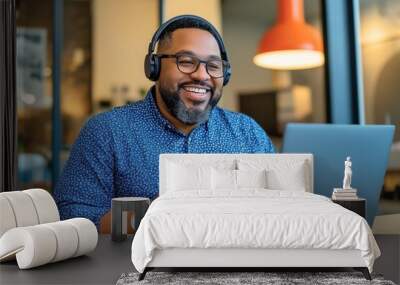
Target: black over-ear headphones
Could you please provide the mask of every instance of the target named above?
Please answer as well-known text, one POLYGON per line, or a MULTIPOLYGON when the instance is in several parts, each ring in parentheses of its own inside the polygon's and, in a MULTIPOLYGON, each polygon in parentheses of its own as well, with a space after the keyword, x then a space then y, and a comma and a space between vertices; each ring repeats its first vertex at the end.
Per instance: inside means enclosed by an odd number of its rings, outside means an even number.
POLYGON ((172 18, 160 26, 153 36, 148 48, 148 52, 145 58, 144 64, 145 74, 148 79, 154 81, 158 80, 160 72, 161 63, 161 59, 153 53, 155 49, 156 44, 158 41, 160 36, 167 27, 172 23, 182 19, 189 19, 198 20, 203 22, 208 25, 211 30, 213 35, 216 39, 219 46, 222 59, 229 63, 224 73, 223 85, 226 85, 229 81, 231 74, 231 69, 228 58, 222 38, 218 32, 213 26, 213 25, 203 18, 198 16, 192 15, 181 15, 172 18))

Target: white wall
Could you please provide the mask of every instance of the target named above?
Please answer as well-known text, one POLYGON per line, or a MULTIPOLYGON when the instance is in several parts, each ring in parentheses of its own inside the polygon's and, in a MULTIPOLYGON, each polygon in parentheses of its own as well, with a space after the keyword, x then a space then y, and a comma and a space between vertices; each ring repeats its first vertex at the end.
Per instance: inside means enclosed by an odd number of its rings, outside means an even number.
POLYGON ((143 61, 151 38, 158 26, 158 0, 93 0, 93 100, 104 99, 110 99, 112 85, 120 86, 126 84, 129 88, 130 92, 128 100, 134 100, 139 98, 139 88, 149 88, 152 84, 144 75, 143 61))
POLYGON ((167 20, 175 16, 183 14, 192 14, 200 16, 206 19, 212 23, 217 29, 222 34, 221 8, 220 0, 165 0, 165 4, 164 19, 167 20))

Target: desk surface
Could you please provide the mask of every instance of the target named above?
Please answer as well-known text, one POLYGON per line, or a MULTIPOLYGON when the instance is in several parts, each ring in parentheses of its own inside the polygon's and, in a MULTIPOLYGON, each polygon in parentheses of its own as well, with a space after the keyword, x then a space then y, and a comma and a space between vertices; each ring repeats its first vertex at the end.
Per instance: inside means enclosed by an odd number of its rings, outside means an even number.
POLYGON ((115 284, 123 272, 131 272, 135 270, 130 258, 132 237, 129 237, 126 241, 120 242, 111 242, 111 235, 99 235, 99 240, 96 249, 88 255, 49 264, 26 270, 19 270, 16 261, 0 263, 0 284, 4 285, 13 284, 115 284))
MULTIPOLYGON (((130 259, 132 236, 123 242, 111 242, 111 235, 100 235, 98 244, 95 250, 88 255, 62 261, 27 270, 19 270, 16 261, 4 263, 0 263, 0 285, 19 284, 115 284, 122 273, 135 271, 130 259)), ((394 257, 400 250, 400 237, 397 235, 376 235, 375 237, 382 252, 382 256, 378 258, 374 266, 375 273, 383 273, 386 278, 398 283, 400 280, 400 273, 397 268, 400 268, 400 256, 394 257)))

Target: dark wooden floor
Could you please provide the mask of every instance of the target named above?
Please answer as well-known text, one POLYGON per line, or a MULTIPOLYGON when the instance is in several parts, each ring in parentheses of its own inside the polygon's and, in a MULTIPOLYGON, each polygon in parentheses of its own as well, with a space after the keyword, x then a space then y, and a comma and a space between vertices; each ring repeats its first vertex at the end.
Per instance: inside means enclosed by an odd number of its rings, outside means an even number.
POLYGON ((392 281, 397 284, 400 284, 400 235, 375 235, 375 238, 381 251, 381 257, 376 260, 374 266, 374 273, 378 273, 383 274, 385 278, 392 281))

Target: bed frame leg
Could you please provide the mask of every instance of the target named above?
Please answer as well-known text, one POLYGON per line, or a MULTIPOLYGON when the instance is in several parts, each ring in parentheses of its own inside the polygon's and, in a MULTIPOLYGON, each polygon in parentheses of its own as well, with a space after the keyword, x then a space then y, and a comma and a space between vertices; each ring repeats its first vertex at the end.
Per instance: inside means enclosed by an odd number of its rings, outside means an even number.
POLYGON ((353 269, 356 269, 354 270, 360 271, 362 272, 366 280, 372 280, 371 276, 367 267, 358 267, 353 269))
POLYGON ((148 272, 148 268, 146 267, 143 272, 139 274, 138 281, 140 281, 144 279, 147 272, 148 272))

